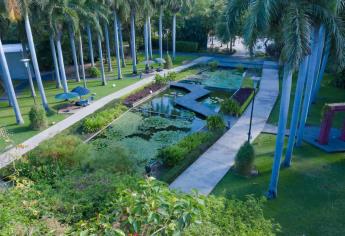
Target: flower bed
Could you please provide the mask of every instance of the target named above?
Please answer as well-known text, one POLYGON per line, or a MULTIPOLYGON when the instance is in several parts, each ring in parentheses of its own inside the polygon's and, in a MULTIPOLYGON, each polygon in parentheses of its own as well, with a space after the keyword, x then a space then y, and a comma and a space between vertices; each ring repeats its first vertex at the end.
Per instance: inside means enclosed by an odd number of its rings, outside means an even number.
POLYGON ((165 85, 153 83, 155 84, 152 84, 135 93, 130 95, 125 99, 124 104, 125 105, 128 107, 133 107, 134 104, 139 101, 143 99, 149 95, 157 91, 158 91, 164 87, 164 86, 165 85))
POLYGON ((247 107, 251 101, 254 95, 254 89, 252 88, 241 88, 233 95, 232 99, 233 99, 238 102, 241 108, 240 109, 240 114, 242 114, 247 107))

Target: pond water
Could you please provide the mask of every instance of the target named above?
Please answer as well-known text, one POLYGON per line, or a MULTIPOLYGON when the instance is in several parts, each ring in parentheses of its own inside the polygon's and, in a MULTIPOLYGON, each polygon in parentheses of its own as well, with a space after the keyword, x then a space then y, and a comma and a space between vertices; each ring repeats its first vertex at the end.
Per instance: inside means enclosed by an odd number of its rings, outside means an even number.
MULTIPOLYGON (((101 134, 90 142, 100 149, 110 145, 117 144, 127 149, 132 157, 137 160, 139 168, 143 168, 148 161, 156 157, 160 149, 177 143, 185 137, 194 132, 201 130, 206 124, 205 118, 201 117, 190 111, 180 107, 176 106, 174 101, 177 97, 186 95, 187 91, 176 89, 168 89, 146 102, 128 112, 114 123, 101 134)), ((221 70, 214 72, 204 72, 196 77, 204 79, 193 80, 194 76, 187 78, 184 82, 202 83, 205 87, 211 86, 217 89, 212 89, 210 95, 199 100, 199 102, 219 113, 221 101, 231 96, 235 90, 241 86, 242 80, 240 73, 229 70, 221 70)))

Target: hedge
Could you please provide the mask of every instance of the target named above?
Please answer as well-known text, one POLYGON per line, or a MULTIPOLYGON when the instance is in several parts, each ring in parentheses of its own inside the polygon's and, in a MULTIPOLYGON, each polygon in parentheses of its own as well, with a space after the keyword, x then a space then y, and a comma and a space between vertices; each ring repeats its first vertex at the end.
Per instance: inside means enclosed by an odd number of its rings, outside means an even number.
POLYGON ((182 52, 198 52, 199 44, 197 42, 183 41, 177 41, 176 44, 176 50, 182 52))

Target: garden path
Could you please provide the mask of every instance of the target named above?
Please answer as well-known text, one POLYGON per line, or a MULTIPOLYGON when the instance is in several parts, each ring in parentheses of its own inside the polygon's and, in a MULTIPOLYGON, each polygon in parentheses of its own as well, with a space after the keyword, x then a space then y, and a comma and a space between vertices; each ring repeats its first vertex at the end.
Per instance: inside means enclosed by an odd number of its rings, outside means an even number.
MULTIPOLYGON (((154 81, 155 75, 146 78, 138 81, 138 82, 120 90, 114 93, 100 99, 91 104, 91 105, 81 109, 76 113, 70 116, 58 123, 52 126, 38 134, 32 137, 16 147, 9 150, 1 154, 0 155, 0 169, 10 164, 17 158, 32 150, 44 141, 53 137, 69 127, 95 112, 99 109, 103 107, 107 104, 128 94, 135 90, 144 86, 154 81)), ((165 70, 158 73, 162 76, 170 72, 180 72, 201 63, 206 63, 213 58, 209 57, 201 57, 194 60, 187 64, 174 68, 170 70, 165 70)))
MULTIPOLYGON (((184 192, 189 193, 194 189, 198 191, 200 194, 207 195, 211 193, 214 188, 234 164, 236 154, 243 143, 247 142, 251 110, 250 106, 232 128, 201 156, 170 185, 170 188, 184 192)), ((260 89, 256 97, 255 104, 252 127, 252 140, 254 140, 263 130, 271 112, 276 102, 279 92, 279 78, 278 69, 271 65, 277 65, 273 62, 265 62, 263 66, 263 71, 260 89)))

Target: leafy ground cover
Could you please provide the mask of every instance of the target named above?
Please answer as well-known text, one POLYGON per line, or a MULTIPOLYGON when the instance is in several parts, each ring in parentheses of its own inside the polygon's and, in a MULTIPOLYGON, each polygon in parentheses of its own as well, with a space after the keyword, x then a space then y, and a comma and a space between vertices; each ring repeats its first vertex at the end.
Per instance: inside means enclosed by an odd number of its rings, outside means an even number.
MULTIPOLYGON (((321 151, 308 144, 303 144, 301 148, 296 148, 293 158, 293 164, 291 168, 281 170, 277 199, 264 203, 264 216, 275 219, 282 227, 281 235, 344 235, 343 218, 343 214, 345 210, 345 205, 343 200, 345 197, 345 181, 344 177, 345 167, 345 160, 344 153, 328 154, 321 151)), ((275 136, 271 135, 261 135, 255 140, 254 145, 256 156, 254 164, 259 173, 259 177, 249 178, 241 177, 231 172, 228 173, 215 189, 213 194, 217 196, 238 197, 243 199, 248 195, 253 195, 256 197, 264 196, 268 188, 272 165, 275 146, 275 136)), ((333 87, 327 82, 333 79, 328 75, 322 88, 318 101, 312 107, 308 120, 308 124, 319 124, 322 104, 328 102, 340 102, 345 100, 344 91, 333 87)), ((277 123, 277 106, 270 119, 272 123, 277 123)), ((340 115, 336 120, 335 125, 339 127, 342 120, 340 115)))
MULTIPOLYGON (((5 127, 11 135, 12 140, 16 144, 18 144, 37 134, 40 131, 33 131, 29 126, 29 112, 34 103, 34 102, 30 95, 30 89, 26 88, 18 95, 18 101, 25 123, 24 125, 17 125, 15 122, 15 118, 12 107, 8 107, 8 102, 4 101, 0 101, 0 107, 1 111, 0 114, 1 126, 5 127)), ((98 99, 115 92, 132 84, 138 81, 140 75, 133 77, 131 73, 131 60, 127 60, 127 64, 126 68, 123 68, 124 80, 116 80, 116 76, 117 72, 114 58, 113 67, 113 72, 107 72, 108 84, 102 87, 100 79, 88 80, 87 85, 92 92, 96 94, 95 98, 98 99)), ((45 81, 44 84, 46 95, 51 108, 53 111, 48 117, 48 124, 51 125, 64 119, 67 115, 57 114, 56 110, 64 104, 64 102, 58 101, 53 97, 57 94, 63 92, 62 89, 55 89, 55 81, 45 81)), ((178 56, 174 62, 175 67, 179 66, 184 63, 196 58, 195 56, 178 56)), ((83 85, 82 81, 79 83, 69 79, 68 84, 70 89, 83 85)), ((2 140, 0 140, 0 152, 4 150, 9 144, 2 140)), ((145 66, 139 63, 138 66, 139 70, 145 66)), ((40 102, 39 92, 36 91, 38 101, 40 102)), ((190 72, 183 72, 178 76, 182 76, 190 72)))

